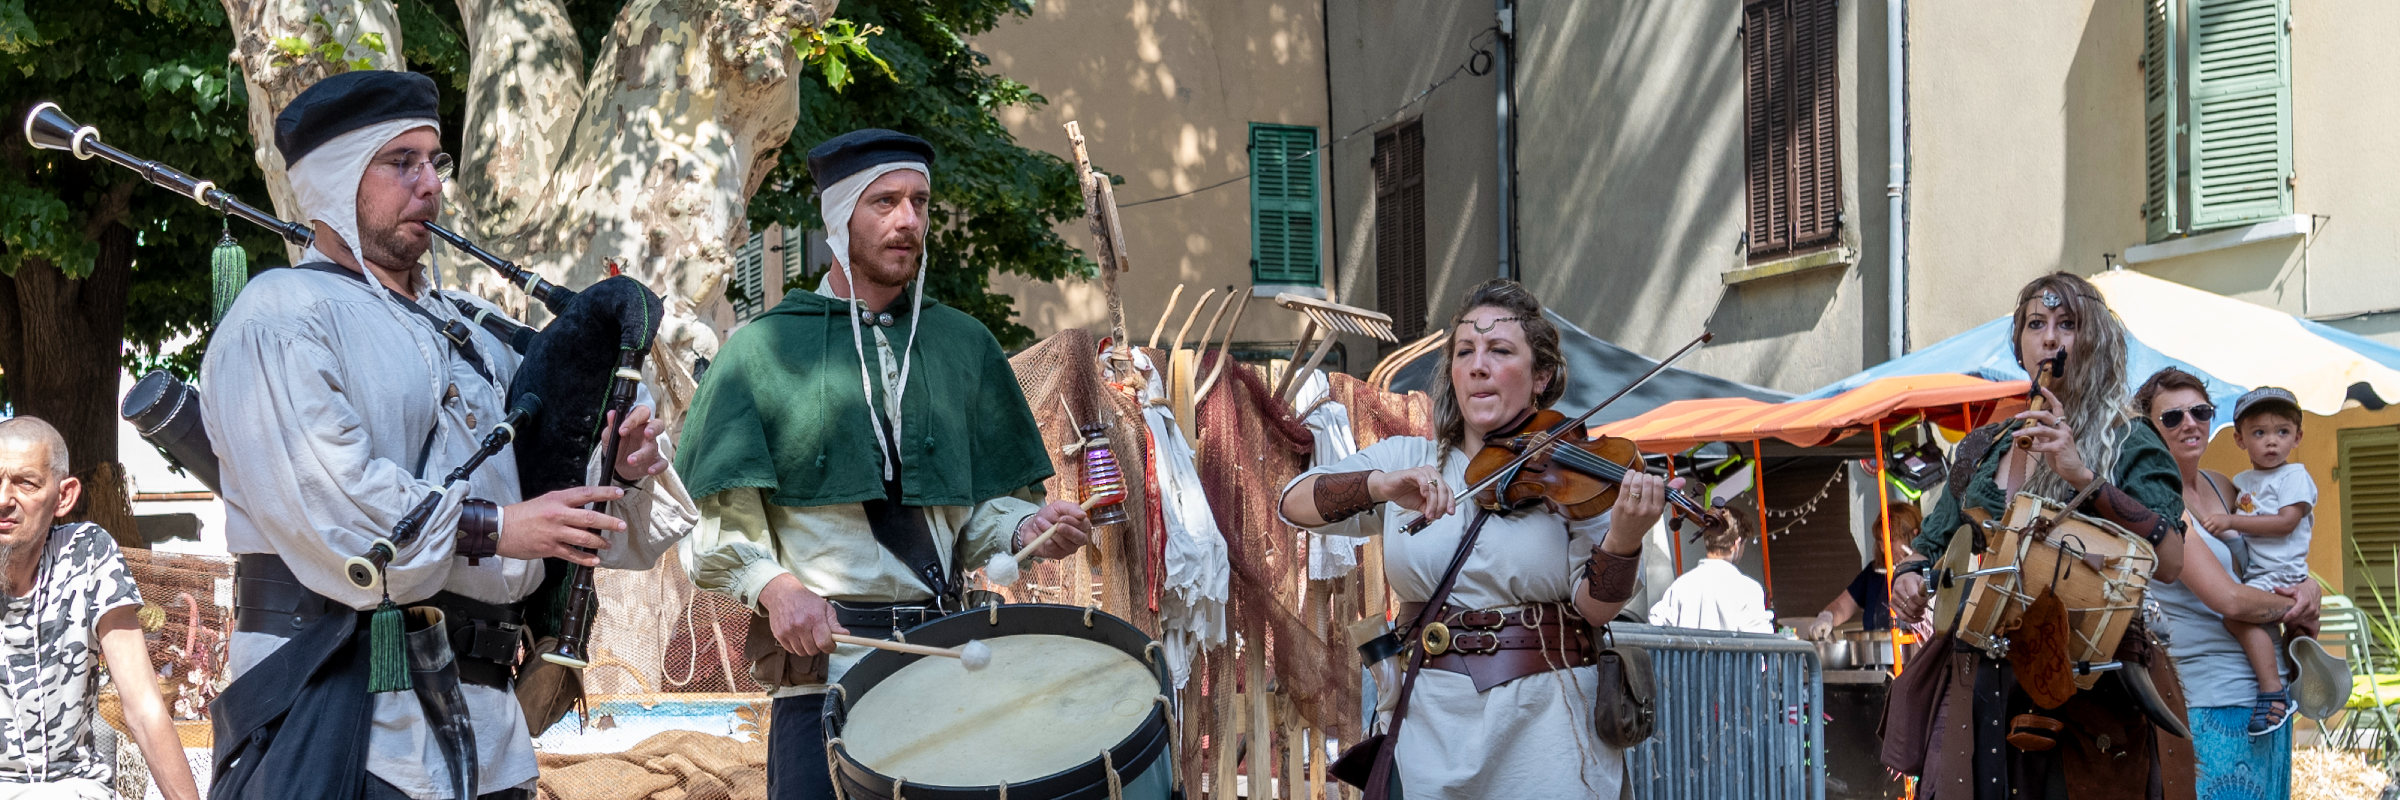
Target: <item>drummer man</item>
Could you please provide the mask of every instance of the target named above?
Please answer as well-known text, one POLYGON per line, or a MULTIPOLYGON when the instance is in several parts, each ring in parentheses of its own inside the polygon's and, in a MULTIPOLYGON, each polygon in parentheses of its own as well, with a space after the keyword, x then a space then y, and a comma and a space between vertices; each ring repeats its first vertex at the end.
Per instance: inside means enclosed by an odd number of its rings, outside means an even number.
POLYGON ((692 538, 694 583, 731 595, 763 616, 744 650, 773 699, 768 785, 772 800, 834 798, 821 719, 824 691, 868 650, 831 640, 835 633, 881 638, 962 608, 960 564, 978 564, 1062 526, 1033 556, 1061 558, 1089 542, 1088 519, 1075 502, 1036 503, 1040 482, 1053 475, 1052 463, 1012 370, 990 330, 965 313, 924 297, 932 147, 921 138, 872 128, 838 136, 809 151, 808 163, 836 264, 814 293, 794 293, 730 338, 696 394, 679 463, 700 505, 703 522, 692 538))

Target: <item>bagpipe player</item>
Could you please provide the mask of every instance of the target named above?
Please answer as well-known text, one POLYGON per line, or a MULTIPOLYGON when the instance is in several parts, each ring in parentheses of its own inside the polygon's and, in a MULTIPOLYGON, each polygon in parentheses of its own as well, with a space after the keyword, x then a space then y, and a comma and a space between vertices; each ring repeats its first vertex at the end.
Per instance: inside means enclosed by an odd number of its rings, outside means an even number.
POLYGON ((511 690, 519 669, 524 601, 544 579, 543 557, 620 569, 647 569, 690 528, 690 511, 677 497, 648 404, 614 420, 626 458, 606 468, 630 488, 604 485, 519 497, 519 459, 562 458, 588 464, 590 453, 500 453, 444 493, 419 535, 396 546, 378 591, 352 584, 343 565, 392 531, 511 412, 506 394, 521 357, 456 307, 459 300, 500 313, 469 293, 441 289, 423 262, 451 159, 441 151, 435 81, 409 72, 355 71, 329 77, 305 89, 276 117, 275 136, 300 211, 316 237, 295 268, 270 270, 251 280, 217 328, 201 365, 201 405, 221 467, 228 548, 237 558, 235 628, 229 648, 231 684, 217 703, 217 795, 268 798, 452 798, 470 785, 480 797, 529 798, 538 773, 527 720, 511 690), (372 636, 368 616, 387 599, 403 607, 440 609, 454 661, 455 692, 369 692, 363 687, 393 654, 372 636))

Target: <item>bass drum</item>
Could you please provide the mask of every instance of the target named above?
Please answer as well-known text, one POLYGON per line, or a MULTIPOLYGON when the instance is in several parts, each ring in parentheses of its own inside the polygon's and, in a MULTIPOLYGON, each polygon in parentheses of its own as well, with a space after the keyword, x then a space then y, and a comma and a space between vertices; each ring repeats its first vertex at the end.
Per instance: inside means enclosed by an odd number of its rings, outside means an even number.
POLYGON ((953 648, 978 639, 992 649, 989 666, 969 672, 958 659, 875 650, 860 661, 835 685, 824 709, 830 767, 840 792, 853 800, 1105 800, 1167 800, 1173 794, 1171 682, 1160 646, 1128 622, 1096 610, 1049 604, 994 605, 945 617, 905 632, 908 643, 953 648))

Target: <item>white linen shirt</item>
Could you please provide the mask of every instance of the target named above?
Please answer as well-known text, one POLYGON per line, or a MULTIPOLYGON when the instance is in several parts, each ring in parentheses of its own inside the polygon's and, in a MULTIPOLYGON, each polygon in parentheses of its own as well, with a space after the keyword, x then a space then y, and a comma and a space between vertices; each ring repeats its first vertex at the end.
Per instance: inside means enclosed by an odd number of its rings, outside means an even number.
POLYGON ((1650 609, 1649 622, 1654 625, 1725 631, 1774 633, 1774 619, 1765 608, 1763 588, 1759 583, 1742 573, 1736 565, 1722 559, 1704 558, 1692 569, 1671 583, 1659 602, 1650 609))
MULTIPOLYGON (((502 397, 521 357, 460 314, 448 298, 459 297, 489 309, 478 297, 430 290, 419 271, 417 306, 438 317, 466 322, 492 377, 486 381, 431 323, 409 311, 379 283, 303 269, 272 269, 252 279, 213 335, 201 368, 201 405, 212 446, 220 458, 229 552, 278 554, 305 587, 355 609, 374 609, 383 595, 351 585, 342 562, 365 552, 473 451, 506 413, 502 397), (420 478, 414 468, 430 432, 432 445, 420 478)), ((445 590, 491 604, 516 602, 534 591, 544 576, 542 562, 493 557, 473 566, 452 555, 460 500, 475 496, 505 506, 522 501, 514 446, 488 461, 445 496, 418 537, 398 547, 385 575, 392 600, 405 605, 445 590)), ((436 800, 449 796, 447 768, 414 693, 376 694, 367 770, 414 798, 436 800)), ((513 693, 476 685, 461 685, 478 745, 480 785, 486 790, 532 785, 538 771, 526 722, 513 693)), ((649 569, 692 525, 695 514, 676 492, 652 491, 670 473, 641 482, 608 510, 629 524, 601 554, 603 567, 649 569)), ((229 646, 230 672, 237 679, 289 640, 272 634, 236 632, 229 646)), ((312 248, 302 262, 327 260, 312 248)))

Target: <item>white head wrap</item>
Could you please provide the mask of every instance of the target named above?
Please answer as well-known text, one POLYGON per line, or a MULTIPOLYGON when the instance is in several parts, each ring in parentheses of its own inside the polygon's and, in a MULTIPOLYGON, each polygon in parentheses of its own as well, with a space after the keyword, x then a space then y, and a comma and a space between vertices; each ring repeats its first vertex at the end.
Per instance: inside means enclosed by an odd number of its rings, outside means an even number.
MULTIPOLYGON (((861 327, 857 285, 851 268, 849 248, 849 226, 857 203, 869 185, 885 174, 901 170, 914 170, 930 179, 929 167, 921 162, 893 162, 876 165, 842 179, 820 192, 820 203, 828 246, 842 271, 845 285, 849 287, 850 323, 861 370, 862 390, 871 416, 874 408, 872 385, 869 380, 861 327)), ((903 348, 898 386, 890 402, 893 413, 891 438, 887 440, 880 424, 873 426, 883 458, 883 478, 888 481, 895 478, 896 442, 901 440, 901 411, 913 359, 913 344, 919 325, 923 301, 927 255, 920 247, 920 265, 914 284, 914 299, 910 318, 910 333, 903 348)))
MULTIPOLYGON (((305 154, 298 162, 287 166, 287 173, 304 221, 324 222, 357 258, 364 259, 358 229, 357 194, 365 169, 384 146, 405 133, 423 127, 440 131, 439 121, 431 119, 400 119, 377 123, 339 135, 305 154)), ((378 283, 369 270, 361 274, 370 285, 378 283)), ((317 260, 326 260, 321 249, 311 246, 317 260)))

